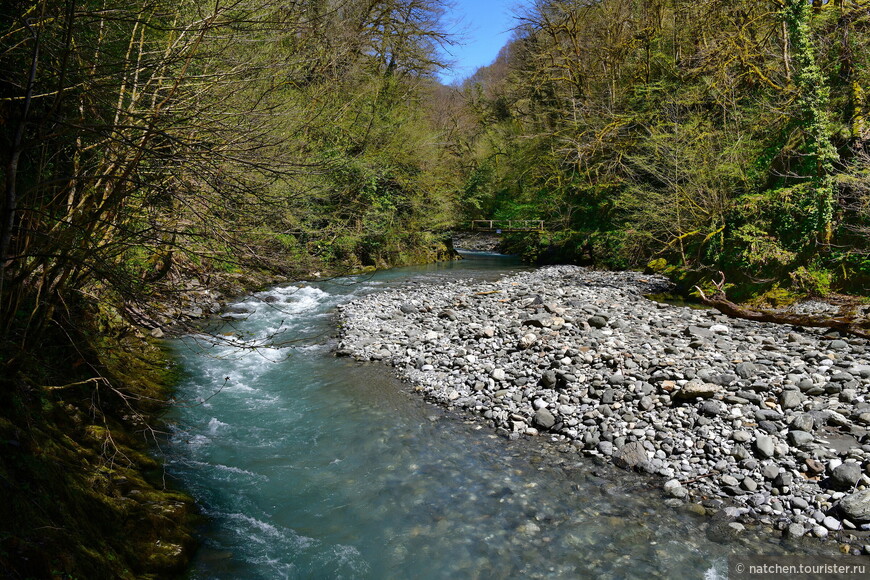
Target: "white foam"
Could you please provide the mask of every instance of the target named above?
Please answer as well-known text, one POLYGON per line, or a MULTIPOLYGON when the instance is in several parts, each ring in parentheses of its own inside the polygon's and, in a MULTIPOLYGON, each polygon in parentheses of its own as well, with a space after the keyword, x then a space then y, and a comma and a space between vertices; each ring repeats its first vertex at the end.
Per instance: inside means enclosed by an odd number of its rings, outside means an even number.
POLYGON ((221 464, 212 463, 197 461, 190 461, 189 463, 196 466, 213 468, 219 471, 240 475, 243 475, 257 480, 267 481, 269 478, 264 475, 255 473, 238 467, 221 464))
POLYGON ((246 402, 248 410, 260 410, 273 407, 275 404, 280 402, 280 396, 262 396, 256 399, 248 399, 246 402))
POLYGON ((356 575, 366 575, 370 569, 369 565, 362 557, 362 555, 356 547, 348 545, 343 545, 339 544, 332 547, 332 551, 336 562, 342 567, 346 567, 356 575))
POLYGON ((282 538, 282 533, 273 525, 263 521, 241 513, 225 513, 224 515, 229 519, 247 524, 247 528, 258 530, 267 537, 278 538, 282 538))
POLYGON ((316 344, 312 344, 303 346, 299 346, 294 349, 302 352, 314 352, 326 350, 330 348, 328 344, 324 343, 320 343, 316 344))
POLYGON ((728 565, 727 560, 717 559, 712 564, 704 573, 704 580, 727 580, 728 576, 728 565))
POLYGON ((188 447, 192 449, 198 449, 208 445, 211 443, 211 439, 201 434, 197 434, 184 440, 188 447))
POLYGON ((218 512, 216 515, 222 516, 239 524, 234 530, 238 535, 246 540, 252 540, 260 544, 273 543, 277 540, 291 545, 294 549, 303 550, 314 546, 318 543, 315 539, 297 534, 293 529, 281 529, 269 523, 241 513, 218 512))
POLYGON ((223 427, 227 427, 229 425, 221 421, 214 417, 212 417, 208 424, 208 432, 212 435, 216 435, 218 430, 223 427))
POLYGON ((255 295, 255 300, 242 303, 256 310, 251 318, 266 319, 281 315, 296 314, 316 309, 320 304, 332 296, 321 289, 308 286, 301 287, 290 286, 286 287, 280 287, 255 295), (271 296, 275 300, 271 302, 264 302, 266 298, 271 296))

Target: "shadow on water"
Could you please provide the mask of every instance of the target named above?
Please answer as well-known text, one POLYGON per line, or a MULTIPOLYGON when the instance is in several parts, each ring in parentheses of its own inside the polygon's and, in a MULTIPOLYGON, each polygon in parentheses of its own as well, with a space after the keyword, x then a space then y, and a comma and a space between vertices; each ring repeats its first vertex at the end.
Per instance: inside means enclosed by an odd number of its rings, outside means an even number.
POLYGON ((232 340, 210 343, 207 337, 186 337, 173 344, 186 373, 176 398, 199 403, 176 406, 171 412, 172 433, 164 447, 167 469, 196 499, 208 521, 201 531, 202 546, 190 571, 189 578, 676 578, 715 578, 724 573, 730 554, 806 552, 811 546, 784 545, 771 534, 755 534, 751 528, 741 534, 682 508, 668 508, 656 482, 579 456, 541 437, 511 442, 501 438, 481 422, 426 404, 384 366, 333 357, 326 342, 270 343, 270 336, 323 336, 335 333, 334 307, 357 296, 390 288, 464 278, 496 278, 524 267, 515 259, 485 253, 452 263, 386 271, 376 275, 280 287, 239 301, 238 309, 248 314, 228 327, 232 340), (260 341, 257 350, 244 345, 260 341))

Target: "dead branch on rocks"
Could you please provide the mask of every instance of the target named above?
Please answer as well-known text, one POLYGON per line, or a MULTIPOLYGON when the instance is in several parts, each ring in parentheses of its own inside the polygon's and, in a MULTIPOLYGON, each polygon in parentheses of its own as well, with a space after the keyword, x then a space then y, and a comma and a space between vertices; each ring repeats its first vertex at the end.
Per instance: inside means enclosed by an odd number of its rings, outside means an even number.
POLYGON ((849 304, 842 306, 836 314, 806 314, 783 310, 757 310, 743 307, 727 299, 724 289, 725 279, 724 273, 720 272, 722 279, 717 283, 713 282, 717 291, 709 298, 699 287, 695 286, 703 303, 716 309, 729 317, 781 324, 787 324, 798 326, 821 328, 829 328, 863 338, 870 338, 870 318, 857 312, 855 306, 849 304))

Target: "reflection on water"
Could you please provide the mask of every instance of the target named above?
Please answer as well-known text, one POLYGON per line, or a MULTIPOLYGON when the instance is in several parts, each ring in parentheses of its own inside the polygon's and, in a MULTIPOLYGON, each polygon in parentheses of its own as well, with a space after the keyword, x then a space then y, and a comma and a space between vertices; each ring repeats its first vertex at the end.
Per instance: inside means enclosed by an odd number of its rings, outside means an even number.
POLYGON ((332 357, 329 341, 334 329, 333 307, 356 296, 380 289, 462 277, 497 277, 520 267, 515 261, 494 255, 470 255, 463 261, 273 289, 239 302, 235 318, 210 335, 186 337, 173 345, 186 373, 175 396, 182 402, 169 413, 174 429, 164 449, 169 473, 196 498, 208 522, 201 531, 203 545, 190 572, 190 578, 385 578, 714 577, 727 568, 727 554, 780 553, 787 548, 771 535, 753 536, 745 532, 735 543, 717 543, 716 523, 686 510, 665 507, 662 495, 649 481, 541 444, 542 440, 508 442, 477 422, 442 411, 409 394, 385 367, 332 357))

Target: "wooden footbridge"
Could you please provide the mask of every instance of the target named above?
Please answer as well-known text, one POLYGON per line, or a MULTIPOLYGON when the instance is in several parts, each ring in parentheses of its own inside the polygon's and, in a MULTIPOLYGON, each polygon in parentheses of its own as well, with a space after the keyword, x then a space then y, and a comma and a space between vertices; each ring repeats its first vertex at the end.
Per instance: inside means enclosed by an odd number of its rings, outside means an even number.
POLYGON ((474 220, 470 222, 470 231, 479 232, 503 233, 516 232, 539 231, 544 231, 544 220, 509 220, 474 220))

